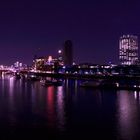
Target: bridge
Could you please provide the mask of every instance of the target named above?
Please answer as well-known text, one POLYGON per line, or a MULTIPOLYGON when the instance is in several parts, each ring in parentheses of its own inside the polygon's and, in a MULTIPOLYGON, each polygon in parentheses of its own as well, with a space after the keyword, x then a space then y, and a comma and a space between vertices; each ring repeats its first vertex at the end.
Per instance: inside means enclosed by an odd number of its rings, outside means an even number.
POLYGON ((25 74, 26 73, 27 75, 28 71, 28 70, 21 69, 17 69, 9 67, 1 67, 0 65, 0 74, 14 74, 18 72, 18 73, 25 74))
POLYGON ((123 66, 115 65, 117 66, 107 65, 97 65, 93 66, 87 65, 77 66, 77 65, 69 68, 63 67, 59 68, 56 70, 48 71, 38 70, 34 70, 34 69, 29 72, 38 76, 45 76, 56 77, 71 78, 86 79, 113 79, 111 78, 120 79, 124 78, 127 79, 140 79, 140 66, 134 65, 136 66, 123 66))

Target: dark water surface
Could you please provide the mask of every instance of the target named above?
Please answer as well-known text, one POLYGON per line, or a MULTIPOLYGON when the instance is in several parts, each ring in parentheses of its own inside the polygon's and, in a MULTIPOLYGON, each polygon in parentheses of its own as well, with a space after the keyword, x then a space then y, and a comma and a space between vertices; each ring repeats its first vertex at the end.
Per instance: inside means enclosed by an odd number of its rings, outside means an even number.
POLYGON ((17 80, 13 77, 1 77, 0 82, 0 139, 9 139, 13 138, 18 139, 29 139, 33 138, 42 139, 84 139, 101 139, 124 140, 140 140, 140 93, 136 91, 127 91, 123 90, 119 91, 113 90, 100 90, 80 88, 78 81, 66 80, 63 86, 55 87, 54 86, 46 87, 42 86, 39 82, 33 82, 21 79, 17 80))

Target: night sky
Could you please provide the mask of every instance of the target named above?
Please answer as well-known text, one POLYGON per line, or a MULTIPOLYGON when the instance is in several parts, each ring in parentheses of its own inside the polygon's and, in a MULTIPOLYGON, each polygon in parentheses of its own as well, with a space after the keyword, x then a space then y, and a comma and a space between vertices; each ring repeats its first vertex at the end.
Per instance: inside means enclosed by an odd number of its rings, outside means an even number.
POLYGON ((101 64, 110 62, 117 63, 118 61, 118 55, 119 37, 124 34, 132 34, 140 36, 140 2, 138 1, 113 0, 112 1, 88 0, 24 0, 12 1, 14 0, 8 0, 6 1, 0 2, 0 64, 12 65, 11 64, 18 60, 24 63, 31 64, 33 57, 35 54, 39 56, 57 55, 57 50, 62 48, 64 41, 68 39, 72 40, 74 49, 74 58, 75 62, 80 63, 84 62, 99 63, 101 64))

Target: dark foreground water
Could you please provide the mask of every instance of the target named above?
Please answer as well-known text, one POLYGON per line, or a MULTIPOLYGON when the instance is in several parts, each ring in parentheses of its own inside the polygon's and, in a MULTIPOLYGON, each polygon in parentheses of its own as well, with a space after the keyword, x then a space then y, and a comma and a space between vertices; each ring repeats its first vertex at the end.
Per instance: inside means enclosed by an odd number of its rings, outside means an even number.
POLYGON ((1 77, 0 82, 0 139, 9 139, 13 138, 18 139, 49 139, 47 140, 56 139, 72 139, 70 140, 79 139, 95 139, 130 140, 140 140, 140 93, 136 91, 126 91, 104 90, 85 89, 78 86, 79 82, 70 80, 66 80, 64 85, 59 87, 52 87, 54 86, 47 87, 41 86, 39 82, 31 82, 24 80, 17 80, 10 76, 8 77, 1 77))

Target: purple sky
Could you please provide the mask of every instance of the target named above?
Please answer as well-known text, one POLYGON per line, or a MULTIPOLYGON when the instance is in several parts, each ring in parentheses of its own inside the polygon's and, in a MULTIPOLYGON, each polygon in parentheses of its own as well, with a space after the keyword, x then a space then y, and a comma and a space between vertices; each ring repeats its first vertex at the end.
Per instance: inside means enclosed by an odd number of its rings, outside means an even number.
POLYGON ((129 2, 125 0, 108 1, 98 0, 34 0, 20 0, 16 1, 9 0, 0 2, 0 64, 11 64, 18 60, 26 63, 31 64, 33 56, 36 54, 39 56, 46 55, 57 55, 57 50, 61 48, 65 40, 69 39, 73 41, 74 53, 74 60, 78 63, 83 62, 102 63, 106 63, 110 61, 117 63, 118 61, 118 41, 120 36, 124 34, 132 34, 140 36, 140 2, 136 1, 129 2))

